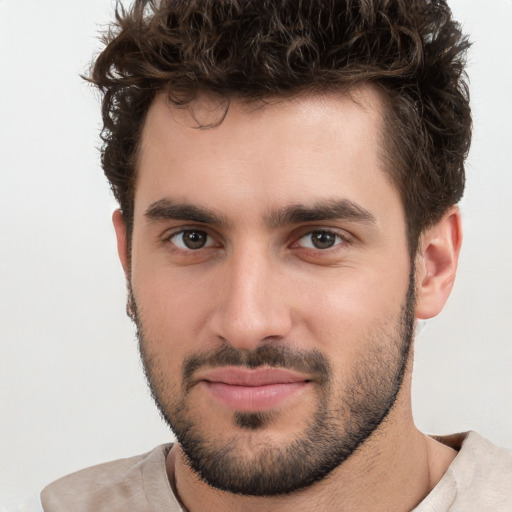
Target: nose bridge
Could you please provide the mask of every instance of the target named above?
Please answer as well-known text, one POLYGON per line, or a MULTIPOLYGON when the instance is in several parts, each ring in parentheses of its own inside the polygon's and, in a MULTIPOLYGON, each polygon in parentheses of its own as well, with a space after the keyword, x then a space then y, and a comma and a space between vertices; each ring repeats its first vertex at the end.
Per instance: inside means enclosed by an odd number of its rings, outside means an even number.
POLYGON ((234 249, 225 263, 225 280, 222 286, 221 302, 216 310, 214 324, 215 334, 236 348, 250 350, 257 348, 261 343, 270 339, 282 338, 287 335, 291 326, 291 313, 282 293, 282 279, 277 258, 273 258, 268 249, 264 244, 252 241, 234 249))

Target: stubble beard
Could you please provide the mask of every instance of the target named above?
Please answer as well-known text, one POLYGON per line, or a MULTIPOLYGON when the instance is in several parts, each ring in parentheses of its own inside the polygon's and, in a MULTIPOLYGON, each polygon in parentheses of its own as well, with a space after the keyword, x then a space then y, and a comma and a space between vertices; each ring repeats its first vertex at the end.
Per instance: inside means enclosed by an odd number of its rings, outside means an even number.
POLYGON ((401 308, 399 319, 390 330, 376 330, 372 344, 363 343, 365 350, 351 376, 345 376, 343 385, 337 385, 327 358, 318 351, 297 351, 287 347, 269 344, 260 346, 253 352, 239 351, 228 344, 212 352, 191 357, 184 362, 181 388, 177 391, 169 385, 165 369, 159 367, 158 355, 150 353, 151 342, 147 339, 133 293, 129 298, 136 326, 142 363, 153 398, 163 418, 175 434, 190 468, 212 487, 235 494, 251 496, 273 496, 291 493, 307 487, 325 478, 351 456, 381 425, 394 405, 402 385, 408 362, 414 334, 415 316, 415 298, 414 269, 412 269, 405 301, 401 308), (192 373, 203 365, 219 366, 230 365, 255 368, 260 366, 282 367, 321 376, 316 383, 318 400, 315 412, 305 430, 287 443, 278 445, 271 442, 265 431, 274 421, 278 421, 279 413, 267 412, 254 413, 234 412, 232 422, 239 431, 226 441, 220 441, 214 432, 205 431, 204 420, 193 416, 187 401, 192 373))

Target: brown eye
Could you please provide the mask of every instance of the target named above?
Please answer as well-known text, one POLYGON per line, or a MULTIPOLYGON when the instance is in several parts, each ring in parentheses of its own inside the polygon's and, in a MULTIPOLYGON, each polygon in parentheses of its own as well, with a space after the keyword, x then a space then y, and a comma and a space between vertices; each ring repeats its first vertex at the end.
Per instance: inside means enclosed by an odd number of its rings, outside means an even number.
POLYGON ((199 230, 187 230, 174 234, 170 239, 174 245, 182 249, 195 250, 210 246, 213 242, 207 233, 203 231, 199 230))
POLYGON ((299 241, 299 245, 306 248, 322 250, 328 249, 343 243, 344 239, 338 234, 331 231, 323 230, 319 230, 317 231, 313 231, 301 237, 299 241))

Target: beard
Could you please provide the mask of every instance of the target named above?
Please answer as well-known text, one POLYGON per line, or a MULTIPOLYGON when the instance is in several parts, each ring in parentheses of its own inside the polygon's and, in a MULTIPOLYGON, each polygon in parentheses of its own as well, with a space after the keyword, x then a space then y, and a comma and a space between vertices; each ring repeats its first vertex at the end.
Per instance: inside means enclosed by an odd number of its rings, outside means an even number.
POLYGON ((406 297, 393 324, 375 328, 367 338, 362 340, 356 366, 340 380, 334 373, 327 357, 317 350, 301 351, 282 345, 262 345, 253 351, 240 351, 227 344, 215 350, 190 356, 182 364, 181 387, 170 384, 168 370, 159 363, 158 353, 151 353, 152 342, 147 335, 133 293, 129 292, 129 308, 136 326, 142 363, 153 398, 163 418, 175 434, 188 465, 203 481, 215 488, 235 494, 250 496, 273 496, 291 493, 307 487, 325 478, 351 456, 376 430, 384 421, 395 403, 403 382, 414 336, 415 314, 414 267, 411 271, 406 297), (279 412, 234 412, 232 418, 236 433, 225 438, 217 432, 209 430, 199 412, 194 411, 189 400, 193 375, 197 370, 206 367, 238 366, 246 368, 271 367, 284 368, 314 376, 316 399, 315 409, 303 431, 284 443, 278 444, 267 435, 268 427, 279 422, 279 412))

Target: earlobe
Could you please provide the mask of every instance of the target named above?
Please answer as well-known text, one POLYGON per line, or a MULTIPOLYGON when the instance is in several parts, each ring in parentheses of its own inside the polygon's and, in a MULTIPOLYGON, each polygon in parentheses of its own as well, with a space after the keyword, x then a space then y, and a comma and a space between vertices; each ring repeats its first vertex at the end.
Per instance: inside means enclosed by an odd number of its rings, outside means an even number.
POLYGON ((129 260, 127 252, 126 235, 126 225, 122 213, 120 209, 116 209, 113 214, 112 219, 116 235, 117 241, 117 247, 119 258, 125 274, 127 277, 129 274, 129 260))
POLYGON ((420 238, 420 242, 416 265, 417 294, 416 303, 416 317, 420 319, 429 319, 440 313, 448 299, 454 283, 462 240, 462 233, 461 216, 458 207, 454 206, 448 211, 438 223, 424 231, 420 238))

